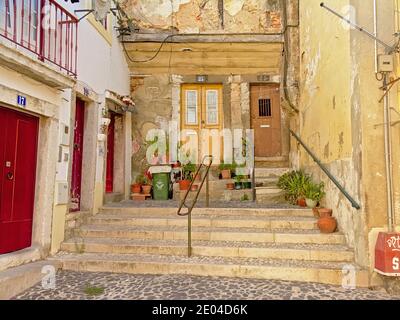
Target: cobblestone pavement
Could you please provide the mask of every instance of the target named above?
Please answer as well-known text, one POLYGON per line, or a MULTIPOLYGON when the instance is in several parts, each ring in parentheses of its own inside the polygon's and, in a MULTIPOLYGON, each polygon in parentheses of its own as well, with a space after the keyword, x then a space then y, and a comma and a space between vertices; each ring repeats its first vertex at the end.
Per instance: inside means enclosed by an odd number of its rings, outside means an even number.
POLYGON ((393 299, 400 300, 400 297, 391 296, 381 291, 374 291, 367 289, 345 289, 341 287, 310 283, 291 282, 275 280, 262 280, 214 277, 204 277, 181 275, 141 275, 106 273, 91 273, 62 271, 57 274, 55 290, 46 290, 39 284, 19 295, 14 299, 44 299, 65 300, 72 299, 76 300, 111 299, 125 300, 129 299, 134 300, 203 300, 207 299, 214 300, 287 300, 291 299, 298 300, 328 300, 332 299, 339 300, 372 300, 393 299), (91 290, 90 294, 84 293, 91 290))

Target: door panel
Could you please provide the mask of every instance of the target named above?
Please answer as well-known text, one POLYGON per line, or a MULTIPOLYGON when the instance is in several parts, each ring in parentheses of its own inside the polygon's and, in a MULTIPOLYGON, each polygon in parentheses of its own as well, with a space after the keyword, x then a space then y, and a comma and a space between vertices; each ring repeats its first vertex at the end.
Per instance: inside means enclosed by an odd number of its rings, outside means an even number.
POLYGON ((222 91, 222 85, 216 84, 206 84, 202 85, 194 84, 186 84, 182 86, 182 94, 181 127, 182 130, 189 130, 197 136, 197 144, 195 147, 198 149, 191 151, 198 154, 197 160, 200 161, 204 155, 216 154, 215 150, 218 146, 213 146, 217 140, 220 150, 221 158, 223 157, 223 138, 219 136, 220 133, 223 127, 223 119, 222 110, 223 106, 222 91), (207 137, 201 135, 202 130, 209 130, 210 135, 207 141, 207 137))
POLYGON ((0 107, 0 254, 4 253, 11 252, 25 248, 31 245, 35 189, 37 149, 38 131, 38 118, 4 108, 0 107))
POLYGON ((279 85, 272 84, 274 85, 251 85, 251 127, 254 131, 255 157, 271 157, 282 155, 281 128, 280 92, 279 89, 279 85))
POLYGON ((83 100, 77 99, 76 102, 76 110, 75 115, 74 134, 73 157, 72 167, 71 190, 71 204, 70 211, 75 212, 80 210, 81 190, 82 170, 83 154, 84 132, 84 125, 85 105, 83 100))
POLYGON ((108 193, 112 193, 114 188, 113 189, 114 181, 114 150, 115 128, 115 113, 111 112, 110 118, 112 118, 108 127, 107 142, 107 148, 106 171, 106 192, 108 193))

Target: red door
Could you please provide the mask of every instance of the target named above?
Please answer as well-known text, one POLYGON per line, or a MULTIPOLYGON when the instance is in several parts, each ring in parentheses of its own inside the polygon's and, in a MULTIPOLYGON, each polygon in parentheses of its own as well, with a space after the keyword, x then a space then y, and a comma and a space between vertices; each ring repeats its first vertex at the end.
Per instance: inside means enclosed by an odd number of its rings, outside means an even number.
POLYGON ((33 213, 34 206, 37 152, 38 130, 39 118, 5 108, 0 107, 0 254, 16 251, 31 246, 33 213))
POLYGON ((84 130, 84 124, 85 104, 83 100, 77 99, 76 102, 76 109, 75 118, 74 133, 73 156, 72 168, 71 189, 71 206, 70 211, 75 212, 80 210, 81 192, 82 168, 83 152, 84 130))
POLYGON ((114 149, 115 127, 115 113, 111 112, 111 121, 108 128, 107 143, 107 149, 106 170, 106 193, 112 193, 113 191, 114 177, 114 149))

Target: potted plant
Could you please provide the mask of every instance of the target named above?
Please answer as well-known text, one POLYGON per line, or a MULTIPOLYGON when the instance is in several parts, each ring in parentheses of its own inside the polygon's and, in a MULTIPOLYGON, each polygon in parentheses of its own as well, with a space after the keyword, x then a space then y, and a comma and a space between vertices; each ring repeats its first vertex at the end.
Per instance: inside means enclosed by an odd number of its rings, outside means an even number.
POLYGON ((219 166, 219 169, 221 173, 222 179, 231 179, 231 172, 232 166, 231 164, 227 164, 222 161, 221 162, 219 166))
POLYGON ((318 203, 325 196, 324 187, 324 183, 322 182, 318 184, 316 184, 310 181, 308 181, 304 186, 304 195, 306 199, 305 202, 306 200, 307 207, 311 208, 311 209, 316 207, 318 203))
POLYGON ((142 187, 143 194, 149 194, 151 193, 152 185, 152 177, 149 171, 146 171, 145 176, 144 174, 144 179, 142 187))
POLYGON ((252 188, 252 184, 251 181, 246 181, 242 183, 244 189, 250 189, 252 188))
POLYGON ((226 189, 229 190, 234 190, 235 188, 235 184, 231 182, 226 184, 226 189))
POLYGON ((306 203, 304 193, 304 187, 310 180, 311 182, 311 177, 303 172, 304 171, 298 170, 300 171, 293 171, 286 173, 280 177, 277 186, 285 192, 285 199, 292 204, 297 204, 302 206, 306 206, 306 203))
POLYGON ((236 177, 235 175, 234 181, 235 179, 234 185, 236 190, 241 190, 243 187, 242 181, 243 177, 241 175, 237 175, 236 177))
POLYGON ((132 184, 131 187, 131 193, 141 193, 141 188, 144 183, 144 175, 137 175, 135 179, 135 184, 132 184))
POLYGON ((193 179, 193 174, 196 170, 196 166, 189 161, 187 164, 183 165, 182 172, 182 178, 179 182, 179 186, 180 190, 188 190, 191 182, 193 179))

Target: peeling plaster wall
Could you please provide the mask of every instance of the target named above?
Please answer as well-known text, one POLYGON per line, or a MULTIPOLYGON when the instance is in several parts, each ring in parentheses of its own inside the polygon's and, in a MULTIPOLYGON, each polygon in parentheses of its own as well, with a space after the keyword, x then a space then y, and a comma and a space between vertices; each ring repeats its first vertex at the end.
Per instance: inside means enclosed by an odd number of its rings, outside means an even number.
POLYGON ((134 18, 136 22, 141 29, 168 29, 172 26, 182 33, 217 32, 229 32, 233 33, 238 32, 242 33, 251 32, 260 33, 278 31, 281 27, 280 0, 224 0, 223 28, 218 0, 127 0, 122 3, 129 15, 134 18))
MULTIPOLYGON (((299 129, 301 138, 354 198, 360 202, 360 192, 359 187, 361 171, 360 163, 354 157, 357 151, 353 148, 354 134, 360 130, 359 120, 353 117, 353 112, 357 109, 357 105, 354 101, 354 78, 357 73, 357 64, 352 60, 351 49, 351 35, 348 29, 344 27, 337 18, 320 7, 320 1, 312 0, 306 3, 300 1, 300 15, 301 23, 300 34, 301 76, 300 99, 300 118, 299 129)), ((348 245, 355 249, 356 261, 362 265, 368 264, 366 226, 363 212, 355 210, 334 184, 327 177, 304 150, 300 148, 299 165, 312 174, 315 180, 325 182, 327 195, 322 204, 334 209, 334 216, 338 219, 339 230, 345 234, 348 245)), ((349 0, 337 0, 334 6, 339 11, 344 10, 349 4, 349 0)))
MULTIPOLYGON (((386 228, 386 181, 384 151, 383 118, 383 104, 378 102, 383 93, 379 88, 383 84, 375 79, 374 68, 374 42, 358 30, 351 29, 336 17, 320 7, 320 1, 310 0, 306 3, 301 2, 300 13, 301 25, 300 32, 301 76, 300 99, 301 112, 297 129, 303 140, 361 206, 361 210, 355 210, 339 191, 303 150, 299 149, 298 164, 314 175, 315 180, 325 181, 327 195, 322 204, 332 208, 339 224, 339 228, 346 236, 347 242, 355 251, 356 263, 373 269, 373 251, 377 233, 375 228, 386 228)), ((367 30, 373 30, 373 1, 349 0, 338 0, 329 6, 343 14, 352 9, 355 14, 356 22, 367 30)), ((394 11, 393 2, 385 2, 385 6, 379 6, 379 37, 389 43, 393 41, 394 25, 394 11)), ((393 127, 393 146, 395 197, 395 205, 398 218, 399 212, 399 169, 399 140, 400 136, 399 127, 393 127)), ((391 105, 399 110, 396 89, 390 95, 391 105)))

